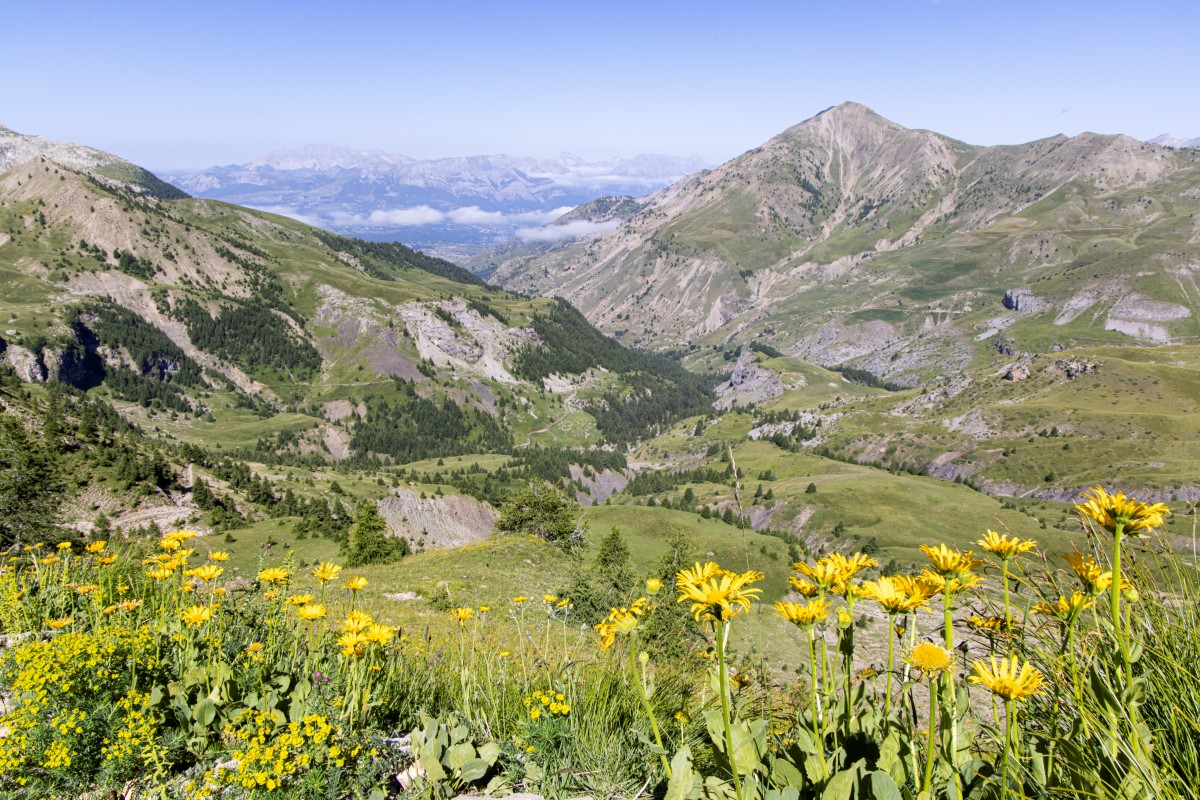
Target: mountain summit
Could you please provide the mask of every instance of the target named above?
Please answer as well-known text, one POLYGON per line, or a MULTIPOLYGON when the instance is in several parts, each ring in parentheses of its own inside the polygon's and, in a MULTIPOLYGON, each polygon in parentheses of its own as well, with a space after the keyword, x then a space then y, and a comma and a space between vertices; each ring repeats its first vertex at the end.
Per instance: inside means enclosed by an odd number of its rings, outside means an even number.
POLYGON ((783 352, 828 365, 850 366, 914 384, 933 372, 957 370, 996 341, 1038 349, 1071 341, 1170 341, 1193 335, 1200 296, 1192 275, 1200 262, 1200 156, 1193 150, 1171 150, 1121 135, 1059 135, 1020 145, 979 147, 926 130, 907 129, 856 103, 843 103, 807 119, 725 164, 660 191, 614 231, 549 252, 512 255, 495 265, 494 280, 517 291, 560 294, 587 312, 592 321, 640 346, 667 347, 764 340, 783 352), (1039 300, 1025 300, 1017 314, 1005 306, 1006 292, 1020 289, 1039 300))

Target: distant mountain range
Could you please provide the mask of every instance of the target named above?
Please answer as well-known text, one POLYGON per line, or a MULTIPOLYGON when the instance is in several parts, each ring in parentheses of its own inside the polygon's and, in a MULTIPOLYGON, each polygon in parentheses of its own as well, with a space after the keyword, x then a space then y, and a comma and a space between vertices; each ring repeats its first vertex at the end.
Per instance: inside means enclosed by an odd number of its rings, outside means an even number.
POLYGON ((1174 137, 1169 134, 1162 134, 1147 141, 1150 143, 1175 148, 1181 148, 1200 147, 1200 137, 1190 139, 1178 137, 1174 137))
POLYGON ((553 248, 508 248, 490 253, 474 266, 508 289, 566 297, 600 327, 639 347, 712 348, 760 341, 775 350, 824 365, 861 369, 897 384, 916 385, 936 374, 955 373, 987 353, 1044 352, 1081 343, 1200 342, 1200 150, 1158 146, 1120 135, 1056 136, 1021 145, 982 147, 890 122, 863 105, 846 103, 822 112, 723 165, 647 197, 601 235, 553 248))
POLYGON ((568 154, 546 159, 493 155, 420 160, 376 150, 356 149, 327 145, 308 145, 300 148, 273 152, 247 163, 165 176, 168 181, 195 196, 219 199, 283 214, 333 230, 377 240, 397 240, 446 257, 465 257, 482 247, 510 239, 524 229, 533 229, 600 195, 646 195, 706 166, 701 158, 648 155, 593 162, 568 154))

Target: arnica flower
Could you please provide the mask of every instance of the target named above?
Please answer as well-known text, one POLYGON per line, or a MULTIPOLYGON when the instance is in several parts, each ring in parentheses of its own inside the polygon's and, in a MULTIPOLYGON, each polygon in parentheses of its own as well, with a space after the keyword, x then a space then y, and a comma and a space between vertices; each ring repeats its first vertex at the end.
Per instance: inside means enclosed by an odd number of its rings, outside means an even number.
POLYGON ((702 619, 717 622, 726 622, 741 612, 749 610, 751 601, 762 592, 757 588, 752 588, 748 585, 763 579, 763 573, 751 570, 744 573, 735 573, 724 570, 714 563, 710 562, 702 567, 698 562, 693 570, 685 570, 678 573, 676 585, 679 596, 677 602, 692 602, 691 611, 697 621, 702 619))
POLYGON ((816 585, 806 579, 791 576, 788 581, 793 590, 802 596, 811 598, 818 597, 821 593, 821 589, 816 585))
POLYGON ((464 607, 459 607, 453 609, 449 612, 452 618, 462 627, 471 619, 474 613, 473 609, 464 607))
POLYGON ((491 607, 487 605, 480 605, 478 608, 478 612, 481 614, 486 614, 491 611, 491 607))
POLYGON ((526 596, 516 596, 511 599, 511 602, 515 605, 519 606, 527 602, 529 598, 526 596))
POLYGON ((1162 525, 1165 517, 1171 513, 1164 503, 1148 504, 1125 496, 1120 490, 1111 496, 1103 488, 1098 485, 1082 495, 1087 501, 1075 506, 1076 511, 1083 517, 1091 520, 1114 535, 1119 525, 1124 535, 1139 535, 1162 525))
POLYGON ((342 655, 349 657, 356 657, 364 655, 367 647, 371 642, 363 632, 348 632, 338 638, 337 643, 342 649, 342 655))
POLYGON ((195 605, 184 609, 181 613, 182 620, 189 626, 198 626, 212 619, 212 613, 210 607, 203 605, 195 605))
POLYGON ((71 542, 67 541, 62 541, 57 544, 56 547, 59 551, 66 551, 71 550, 73 546, 71 542))
POLYGON ((824 621, 827 617, 829 612, 829 606, 827 600, 820 598, 803 604, 794 602, 780 601, 774 604, 775 613, 783 619, 799 627, 807 629, 816 623, 824 621))
MULTIPOLYGON (((793 570, 810 579, 820 592, 832 592, 839 591, 839 586, 842 581, 842 569, 827 558, 822 558, 811 566, 805 562, 798 562, 793 565, 793 570)), ((792 584, 799 592, 798 581, 792 584)))
POLYGON ((282 585, 287 585, 289 577, 287 569, 280 567, 270 567, 259 572, 257 577, 260 583, 282 585))
POLYGON ((309 621, 315 621, 327 617, 327 609, 323 604, 317 603, 309 603, 300 607, 297 612, 298 616, 303 619, 309 621))
POLYGON ((838 553, 832 553, 825 558, 832 566, 838 570, 842 581, 846 582, 865 569, 879 566, 879 561, 861 552, 857 552, 848 557, 838 553))
POLYGON ((640 619, 648 609, 648 600, 643 597, 636 601, 627 608, 612 608, 603 621, 595 626, 598 646, 603 650, 612 646, 617 635, 628 635, 637 629, 640 624, 640 619))
POLYGON ((386 645, 391 642, 394 637, 395 629, 387 625, 376 623, 372 623, 363 633, 370 642, 381 645, 386 645))
POLYGON ((64 618, 52 619, 47 619, 46 624, 53 629, 61 629, 70 625, 73 623, 73 618, 69 617, 62 617, 64 618))
POLYGON ((1005 618, 1000 616, 984 616, 974 615, 967 619, 967 623, 971 628, 988 636, 994 636, 1011 632, 1021 627, 1020 623, 1011 619, 1006 622, 1005 618))
POLYGON ((100 586, 96 584, 84 584, 76 587, 76 592, 81 596, 87 597, 100 591, 100 586))
POLYGON ((342 567, 328 562, 321 562, 313 571, 313 576, 321 583, 325 583, 336 578, 338 574, 342 571, 342 567))
POLYGON ((908 613, 927 606, 933 595, 933 588, 926 583, 904 576, 886 576, 872 581, 865 581, 862 586, 862 592, 865 597, 877 603, 890 613, 908 613))
POLYGON ((349 613, 341 625, 341 630, 348 633, 359 633, 365 630, 373 621, 371 616, 361 611, 356 610, 349 613))
POLYGON ((1069 620, 1071 616, 1082 610, 1092 607, 1096 603, 1095 598, 1076 590, 1070 598, 1060 595, 1056 603, 1038 603, 1033 606, 1032 612, 1052 616, 1064 621, 1069 620))
POLYGON ((572 604, 571 598, 567 597, 562 597, 554 606, 559 609, 570 607, 572 604))
POLYGON ((353 592, 360 591, 368 585, 368 581, 363 577, 359 576, 355 576, 348 579, 343 588, 353 592))
POLYGON ((974 558, 971 550, 964 553, 949 548, 944 544, 939 544, 936 548, 926 545, 921 545, 920 549, 932 563, 935 571, 942 576, 952 576, 962 579, 983 564, 982 560, 974 558))
POLYGON ((311 593, 306 593, 304 594, 292 595, 286 598, 284 602, 289 605, 296 606, 302 606, 313 602, 315 598, 311 593))
POLYGON ((950 651, 938 645, 928 642, 920 642, 910 652, 907 660, 910 665, 927 673, 944 672, 949 670, 953 664, 953 657, 950 651))
POLYGON ((264 646, 258 642, 252 642, 246 646, 245 651, 246 655, 252 660, 257 661, 262 661, 264 646))
POLYGON ((109 554, 111 555, 100 556, 96 560, 99 565, 106 566, 111 564, 115 562, 117 558, 117 554, 109 554))
POLYGON ((229 560, 230 554, 226 551, 214 551, 209 554, 209 559, 215 562, 225 562, 229 560))
POLYGON ((213 581, 220 577, 223 573, 223 568, 215 565, 207 565, 195 568, 185 573, 188 577, 193 577, 203 582, 208 583, 213 581))
POLYGON ((107 544, 107 540, 99 540, 88 544, 85 549, 87 553, 95 555, 103 552, 107 544))
POLYGON ((1036 546, 1036 540, 1024 540, 1014 537, 1010 539, 1007 533, 1001 534, 989 529, 984 537, 974 543, 985 551, 990 553, 1002 559, 1007 560, 1017 555, 1034 550, 1036 546))
MULTIPOLYGON (((1102 593, 1111 588, 1113 579, 1112 571, 1103 570, 1091 555, 1086 556, 1076 551, 1065 555, 1064 559, 1084 584, 1090 594, 1094 596, 1102 593)), ((1126 579, 1122 578, 1122 589, 1129 588, 1133 586, 1126 579)))
POLYGON ((160 566, 154 569, 146 571, 146 576, 156 580, 164 580, 171 577, 174 572, 174 570, 164 566, 160 566))
POLYGON ((549 603, 553 603, 557 602, 558 598, 555 594, 544 594, 543 597, 544 602, 549 603))
POLYGON ((172 552, 180 549, 181 545, 180 540, 173 538, 163 538, 157 545, 166 552, 172 552))
POLYGON ((942 575, 936 572, 926 569, 920 577, 920 581, 933 596, 940 594, 948 594, 952 596, 958 593, 972 588, 983 582, 983 577, 969 573, 962 573, 958 576, 942 575))
POLYGON ((1020 700, 1030 696, 1043 693, 1040 689, 1043 683, 1043 675, 1028 662, 1019 667, 1018 657, 1014 655, 1009 658, 997 660, 995 656, 990 656, 989 663, 982 660, 974 662, 972 666, 975 674, 969 677, 970 681, 984 686, 997 695, 1008 700, 1020 700))
POLYGON ((658 578, 651 578, 646 581, 646 590, 649 596, 656 596, 663 586, 663 582, 658 578))

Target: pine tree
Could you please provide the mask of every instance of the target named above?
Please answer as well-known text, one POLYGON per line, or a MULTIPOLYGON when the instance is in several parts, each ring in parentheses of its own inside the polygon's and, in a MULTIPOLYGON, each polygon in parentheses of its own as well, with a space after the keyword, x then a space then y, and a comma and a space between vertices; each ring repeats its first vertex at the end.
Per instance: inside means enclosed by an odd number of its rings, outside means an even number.
POLYGON ((360 566, 366 564, 388 563, 397 560, 407 553, 407 547, 403 540, 389 537, 387 524, 373 501, 366 501, 359 508, 348 534, 346 565, 351 566, 360 566))

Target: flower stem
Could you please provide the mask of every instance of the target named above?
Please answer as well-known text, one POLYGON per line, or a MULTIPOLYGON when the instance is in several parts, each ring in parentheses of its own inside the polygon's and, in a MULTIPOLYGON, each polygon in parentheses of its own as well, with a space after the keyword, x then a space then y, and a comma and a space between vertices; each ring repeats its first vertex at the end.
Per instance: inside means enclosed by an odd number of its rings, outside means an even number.
POLYGON ((815 649, 812 626, 810 624, 806 629, 810 659, 811 709, 812 723, 814 736, 821 764, 823 777, 827 777, 823 737, 820 721, 820 704, 818 698, 815 649))
POLYGON ((725 752, 729 761, 736 800, 743 800, 736 762, 734 757, 731 727, 730 701, 725 658, 725 639, 729 628, 719 619, 716 623, 716 644, 718 660, 718 667, 719 689, 721 694, 722 716, 725 738, 725 752))
POLYGON ((939 691, 934 680, 930 680, 929 687, 929 697, 930 709, 928 727, 927 750, 922 793, 929 794, 931 787, 934 761, 935 757, 935 731, 937 723, 939 691))

